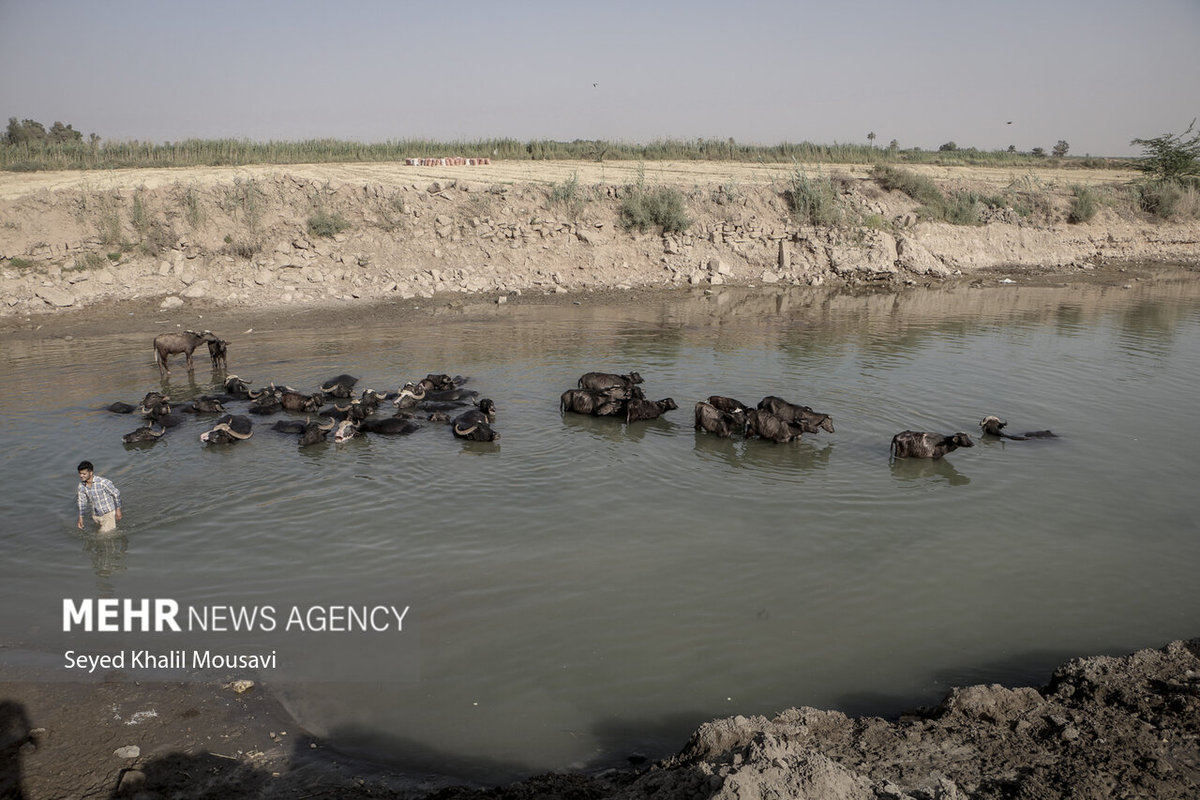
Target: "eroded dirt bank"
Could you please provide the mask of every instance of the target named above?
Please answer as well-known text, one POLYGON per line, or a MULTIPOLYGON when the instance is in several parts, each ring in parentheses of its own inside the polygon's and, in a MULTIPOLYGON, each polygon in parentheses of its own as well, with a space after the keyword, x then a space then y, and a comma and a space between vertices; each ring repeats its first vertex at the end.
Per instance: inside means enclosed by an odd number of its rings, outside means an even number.
POLYGON ((629 166, 540 163, 423 169, 394 165, 331 165, 0 175, 0 317, 12 323, 117 301, 141 301, 164 311, 205 305, 229 308, 326 307, 348 310, 367 304, 446 295, 471 295, 501 301, 527 294, 577 294, 614 289, 753 284, 849 286, 929 283, 997 267, 1078 271, 1111 261, 1200 262, 1200 220, 1164 223, 1112 202, 1087 223, 1066 223, 1075 184, 1119 194, 1131 175, 1085 170, 1011 174, 995 170, 939 168, 934 174, 945 192, 971 190, 1009 204, 981 212, 980 226, 921 221, 917 203, 899 191, 884 191, 861 167, 823 168, 808 175, 830 179, 846 222, 821 228, 797 221, 784 195, 796 173, 792 165, 655 165, 635 175, 629 166), (620 209, 632 194, 660 186, 677 190, 690 225, 680 233, 630 231, 621 224, 620 209))
POLYGON ((789 709, 773 719, 737 716, 704 724, 677 755, 654 764, 596 775, 544 775, 502 788, 454 787, 444 778, 416 779, 343 758, 289 722, 279 706, 258 687, 240 693, 230 686, 104 684, 100 686, 6 686, 0 706, 0 796, 7 798, 121 797, 326 798, 392 797, 479 800, 486 798, 794 798, 798 800, 949 800, 953 798, 1146 798, 1191 800, 1200 795, 1200 638, 1118 657, 1100 656, 1073 660, 1057 668, 1041 689, 973 686, 953 690, 937 708, 919 710, 893 721, 808 708, 789 709))

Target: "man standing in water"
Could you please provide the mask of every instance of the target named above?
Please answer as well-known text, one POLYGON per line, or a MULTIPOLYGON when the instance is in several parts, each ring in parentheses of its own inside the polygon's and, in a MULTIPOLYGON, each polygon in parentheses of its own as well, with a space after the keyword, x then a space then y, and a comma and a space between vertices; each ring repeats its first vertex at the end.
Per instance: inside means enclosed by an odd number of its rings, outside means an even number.
POLYGON ((99 532, 108 532, 116 530, 116 524, 122 517, 120 492, 110 480, 94 474, 93 464, 89 461, 82 461, 78 466, 80 481, 77 491, 77 501, 79 512, 77 528, 84 529, 84 514, 87 504, 91 502, 93 518, 99 526, 99 532))

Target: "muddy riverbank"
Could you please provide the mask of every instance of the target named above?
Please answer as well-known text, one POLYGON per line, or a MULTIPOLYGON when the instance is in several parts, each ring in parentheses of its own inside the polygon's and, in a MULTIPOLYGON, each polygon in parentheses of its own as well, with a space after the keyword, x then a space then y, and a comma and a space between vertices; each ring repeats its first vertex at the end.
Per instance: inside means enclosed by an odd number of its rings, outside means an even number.
POLYGON ((457 786, 447 777, 403 775, 345 757, 295 725, 263 687, 228 684, 5 684, 0 699, 0 796, 30 800, 70 797, 392 798, 530 798, 767 797, 874 799, 1146 797, 1189 800, 1200 792, 1200 638, 1118 657, 1100 656, 1072 660, 1057 668, 1042 687, 971 686, 954 689, 937 708, 916 709, 894 721, 801 707, 784 711, 774 718, 736 716, 702 725, 673 758, 600 774, 545 774, 503 788, 457 786))

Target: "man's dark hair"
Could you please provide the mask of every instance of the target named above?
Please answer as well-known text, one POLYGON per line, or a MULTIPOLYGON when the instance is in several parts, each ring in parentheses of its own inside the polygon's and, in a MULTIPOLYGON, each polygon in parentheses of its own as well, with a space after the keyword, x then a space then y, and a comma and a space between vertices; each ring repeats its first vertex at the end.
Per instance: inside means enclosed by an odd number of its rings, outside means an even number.
POLYGON ((87 470, 94 471, 94 465, 89 461, 85 460, 80 462, 77 468, 77 471, 87 470))

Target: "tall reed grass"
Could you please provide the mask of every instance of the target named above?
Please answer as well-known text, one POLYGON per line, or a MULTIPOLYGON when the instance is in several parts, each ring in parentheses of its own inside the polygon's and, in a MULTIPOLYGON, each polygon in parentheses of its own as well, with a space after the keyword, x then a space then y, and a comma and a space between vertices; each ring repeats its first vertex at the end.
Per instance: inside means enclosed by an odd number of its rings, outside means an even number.
MULTIPOLYGON (((782 143, 773 145, 742 144, 729 139, 666 139, 643 143, 591 140, 558 141, 538 140, 524 142, 509 138, 450 141, 417 138, 368 143, 331 139, 257 142, 243 139, 193 140, 160 143, 121 141, 0 144, 0 169, 13 171, 109 169, 143 167, 232 166, 267 164, 391 162, 410 157, 484 157, 509 160, 650 161, 726 161, 764 163, 924 163, 929 164, 1003 166, 1046 165, 1047 159, 1029 154, 964 148, 953 151, 935 151, 887 149, 851 144, 782 143)), ((1127 169, 1131 162, 1117 159, 1078 159, 1070 157, 1056 160, 1057 165, 1096 168, 1101 165, 1127 169)))

